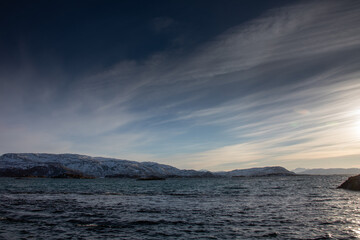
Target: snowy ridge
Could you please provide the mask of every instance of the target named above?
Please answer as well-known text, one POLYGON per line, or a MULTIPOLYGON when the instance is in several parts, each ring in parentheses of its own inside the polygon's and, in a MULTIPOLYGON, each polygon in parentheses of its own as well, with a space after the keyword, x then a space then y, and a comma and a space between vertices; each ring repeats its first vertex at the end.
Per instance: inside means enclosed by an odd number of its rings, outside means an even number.
POLYGON ((189 170, 182 170, 168 165, 160 164, 153 162, 140 162, 116 159, 114 158, 92 157, 84 155, 72 154, 57 154, 35 153, 9 153, 0 156, 0 176, 6 176, 6 172, 23 172, 27 170, 31 171, 31 174, 39 175, 37 168, 41 170, 42 176, 51 177, 56 173, 63 173, 67 171, 81 173, 87 176, 102 177, 144 177, 148 176, 171 177, 202 177, 225 176, 231 177, 234 176, 259 176, 275 174, 294 174, 281 167, 271 167, 235 170, 229 172, 213 173, 201 171, 189 170), (44 174, 45 169, 50 169, 44 174), (34 174, 34 169, 37 170, 34 174))
POLYGON ((174 175, 179 176, 187 176, 186 172, 170 166, 151 162, 143 162, 143 163, 132 161, 116 159, 112 158, 92 157, 84 155, 72 154, 49 154, 27 153, 15 154, 11 153, 9 154, 5 154, 0 157, 0 169, 13 168, 28 169, 33 167, 55 165, 60 165, 69 169, 75 170, 87 175, 98 177, 103 177, 111 175, 122 175, 130 177, 143 176, 170 176, 174 175))

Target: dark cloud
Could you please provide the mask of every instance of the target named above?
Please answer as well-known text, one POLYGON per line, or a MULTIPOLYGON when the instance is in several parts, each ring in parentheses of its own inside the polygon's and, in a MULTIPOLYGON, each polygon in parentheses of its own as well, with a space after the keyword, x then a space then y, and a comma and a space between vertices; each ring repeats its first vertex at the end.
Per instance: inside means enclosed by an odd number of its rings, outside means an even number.
POLYGON ((174 22, 175 21, 171 18, 167 17, 158 17, 154 19, 153 18, 152 25, 153 29, 157 32, 160 32, 170 27, 174 22))

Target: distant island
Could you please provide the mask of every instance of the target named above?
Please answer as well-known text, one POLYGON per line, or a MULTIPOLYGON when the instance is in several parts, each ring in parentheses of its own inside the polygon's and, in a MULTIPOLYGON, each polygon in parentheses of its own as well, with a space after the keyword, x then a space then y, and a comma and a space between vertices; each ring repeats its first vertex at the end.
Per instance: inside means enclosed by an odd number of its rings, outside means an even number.
POLYGON ((297 174, 310 175, 356 175, 360 173, 360 168, 331 168, 327 169, 321 168, 310 169, 302 168, 298 168, 293 170, 292 171, 297 174))
POLYGON ((349 190, 360 191, 360 177, 359 172, 360 174, 360 169, 358 168, 333 168, 325 169, 321 168, 309 169, 302 168, 298 168, 293 170, 296 174, 301 175, 357 175, 355 176, 349 177, 346 181, 341 184, 338 188, 346 189, 349 190))
POLYGON ((0 156, 0 177, 35 177, 58 178, 126 178, 149 179, 155 179, 174 178, 179 177, 183 178, 190 177, 242 177, 265 176, 282 176, 294 175, 296 174, 282 167, 277 166, 273 167, 253 168, 219 172, 188 170, 183 170, 167 165, 151 162, 139 162, 112 158, 96 157, 74 154, 57 154, 35 153, 8 153, 0 156))

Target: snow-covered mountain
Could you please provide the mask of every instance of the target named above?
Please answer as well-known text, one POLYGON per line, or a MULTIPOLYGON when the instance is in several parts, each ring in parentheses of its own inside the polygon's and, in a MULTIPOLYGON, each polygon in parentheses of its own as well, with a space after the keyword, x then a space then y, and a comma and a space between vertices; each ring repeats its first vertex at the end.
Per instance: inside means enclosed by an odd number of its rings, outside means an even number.
POLYGON ((112 158, 92 157, 84 155, 72 154, 56 154, 34 153, 9 153, 0 156, 0 176, 38 176, 53 177, 67 175, 80 175, 98 177, 133 177, 133 178, 154 176, 161 177, 202 177, 225 176, 231 177, 234 176, 252 176, 275 175, 288 175, 292 173, 281 167, 272 167, 245 169, 219 173, 215 173, 191 170, 182 170, 168 165, 160 164, 153 162, 140 162, 116 159, 112 158))
MULTIPOLYGON (((5 154, 0 157, 0 169, 29 169, 41 167, 61 168, 79 172, 85 175, 98 177, 115 176, 133 177, 152 176, 178 176, 185 177, 199 174, 200 176, 204 173, 188 170, 181 170, 171 166, 150 162, 140 162, 99 157, 92 157, 84 155, 70 154, 48 154, 26 153, 17 154, 9 153, 10 154, 5 154)), ((56 171, 47 173, 46 176, 51 176, 58 173, 56 171)))

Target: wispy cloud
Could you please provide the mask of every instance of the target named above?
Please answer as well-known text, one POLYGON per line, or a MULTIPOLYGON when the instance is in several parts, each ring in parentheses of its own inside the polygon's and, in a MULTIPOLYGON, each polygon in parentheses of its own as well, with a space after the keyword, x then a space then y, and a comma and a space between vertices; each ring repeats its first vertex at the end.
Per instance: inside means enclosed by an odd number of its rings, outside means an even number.
MULTIPOLYGON (((156 54, 146 61, 142 62, 129 61, 120 63, 111 69, 83 80, 86 85, 92 85, 94 90, 107 94, 117 92, 114 102, 123 102, 126 97, 132 100, 138 97, 156 98, 163 98, 184 92, 189 92, 214 85, 223 85, 232 82, 247 82, 250 78, 261 83, 267 73, 273 75, 282 71, 286 74, 290 74, 296 70, 296 64, 305 65, 307 61, 312 59, 325 61, 325 63, 344 65, 332 57, 327 62, 325 57, 332 54, 339 55, 344 58, 341 54, 351 54, 348 50, 360 48, 357 37, 360 33, 359 20, 359 4, 355 1, 319 1, 300 4, 271 11, 259 18, 229 30, 217 38, 206 43, 200 48, 191 53, 186 54, 174 52, 156 54), (255 72, 250 69, 258 68, 255 72), (268 67, 271 63, 275 66, 268 67), (120 101, 118 96, 122 96, 120 101)), ((267 75, 269 81, 277 81, 272 77, 267 75)), ((354 62, 354 57, 345 60, 354 62)))
POLYGON ((322 159, 322 164, 326 164, 326 159, 330 158, 360 154, 359 146, 360 142, 359 126, 360 114, 360 101, 358 97, 360 93, 359 73, 348 76, 344 75, 341 80, 332 84, 315 86, 311 88, 304 88, 295 92, 283 93, 278 93, 277 97, 267 99, 268 94, 275 94, 276 91, 269 92, 265 91, 262 96, 250 97, 253 101, 249 105, 245 99, 241 99, 237 102, 230 102, 214 108, 196 111, 178 119, 192 119, 194 124, 223 125, 227 134, 235 137, 238 144, 232 144, 212 150, 190 155, 177 156, 181 159, 188 159, 181 162, 186 167, 192 166, 200 169, 203 164, 210 169, 216 169, 225 164, 232 166, 243 166, 242 161, 257 167, 266 164, 279 164, 291 167, 301 166, 303 163, 309 166, 319 164, 315 162, 322 159))
MULTIPOLYGON (((5 151, 31 148, 35 151, 70 151, 124 158, 133 156, 138 158, 133 160, 153 160, 188 168, 222 169, 235 167, 279 164, 291 167, 303 163, 310 167, 312 159, 324 159, 358 154, 360 136, 355 135, 356 122, 360 117, 355 113, 360 107, 360 89, 358 63, 360 59, 360 4, 356 1, 317 1, 299 3, 270 11, 256 19, 230 29, 191 52, 172 51, 157 53, 143 61, 122 61, 110 68, 75 79, 71 84, 63 85, 61 69, 54 74, 46 76, 28 69, 21 74, 13 74, 10 78, 16 78, 16 83, 1 89, 0 106, 5 116, 1 121, 0 151, 5 151), (20 136, 19 131, 30 136, 40 136, 30 140, 17 141, 20 136), (31 86, 31 79, 43 77, 36 87, 31 86), (60 78, 50 84, 45 80, 49 77, 60 78), (212 138, 207 137, 212 132, 212 138)), ((159 19, 158 30, 171 26, 172 22, 159 19)))

